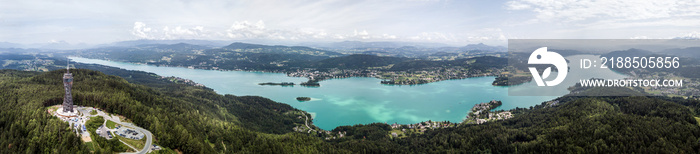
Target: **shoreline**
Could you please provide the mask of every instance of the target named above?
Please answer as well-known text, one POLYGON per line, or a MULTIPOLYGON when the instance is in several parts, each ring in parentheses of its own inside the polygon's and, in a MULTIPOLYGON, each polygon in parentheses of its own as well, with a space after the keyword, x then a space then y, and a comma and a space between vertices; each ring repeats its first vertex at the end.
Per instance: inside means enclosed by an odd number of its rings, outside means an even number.
MULTIPOLYGON (((494 73, 482 73, 478 75, 480 76, 473 76, 462 78, 439 80, 433 81, 437 82, 449 80, 463 80, 471 78, 488 77, 494 77, 497 76, 492 74, 494 73)), ((329 78, 323 80, 343 79, 350 78, 368 78, 368 76, 345 76, 343 77, 329 78)), ((271 73, 280 73, 278 72, 277 72, 255 71, 240 71, 243 72, 252 72, 271 73)), ((394 85, 402 86, 402 84, 381 84, 381 85, 388 86, 396 86, 394 85)), ((124 63, 131 64, 135 64, 133 63, 115 61, 111 61, 114 62, 124 63)), ((407 86, 409 86, 426 84, 428 83, 424 83, 420 84, 411 84, 407 86)), ((454 122, 458 123, 462 121, 455 118, 454 122)), ((383 79, 376 77, 370 77, 377 79, 380 81, 383 79)), ((296 77, 294 76, 290 76, 286 73, 285 76, 290 77, 296 77)), ((156 66, 154 65, 150 65, 146 64, 143 66, 156 66)), ((462 118, 467 114, 463 114, 459 117, 463 117, 462 118)), ((501 87, 499 86, 494 86, 489 84, 489 86, 497 87, 501 87)), ((376 122, 371 122, 373 123, 382 122, 380 121, 374 121, 376 122)), ((82 59, 90 60, 90 58, 84 58, 82 59)), ((98 63, 90 63, 92 64, 96 64, 101 65, 98 63)), ((225 70, 228 71, 237 71, 235 70, 225 70)), ((214 71, 222 71, 220 70, 211 70, 214 71)), ((377 80, 374 80, 375 84, 376 84, 377 80)), ((405 123, 408 124, 412 124, 410 121, 409 123, 405 123)), ((102 60, 100 59, 93 59, 96 60, 102 60)), ((206 69, 199 69, 202 70, 208 70, 206 69)), ((444 119, 440 121, 444 121, 446 119, 444 119)), ((264 96, 262 95, 256 95, 259 96, 264 96)), ((493 78, 488 79, 493 80, 493 78)), ((218 92, 216 92, 220 94, 222 93, 218 92)), ((103 60, 106 61, 110 61, 108 60, 103 60)), ((288 103, 283 103, 286 104, 290 104, 288 103)), ((144 64, 140 64, 138 65, 142 65, 144 64)), ((310 101, 314 101, 313 99, 310 101)), ((538 102, 538 104, 540 103, 542 102, 538 102)), ((212 69, 207 69, 210 70, 212 69)), ((446 120, 449 121, 451 120, 446 120)), ((356 123, 359 124, 361 123, 356 123)))
MULTIPOLYGON (((236 71, 260 73, 282 73, 289 77, 302 77, 314 82, 318 83, 318 82, 330 79, 340 79, 352 77, 368 77, 380 79, 380 84, 387 85, 418 85, 449 80, 466 79, 476 77, 485 77, 489 76, 500 77, 501 69, 494 69, 499 71, 493 72, 481 73, 477 75, 465 75, 454 77, 424 80, 422 79, 417 82, 410 81, 408 82, 402 81, 398 83, 392 79, 385 78, 376 74, 389 73, 404 73, 410 71, 386 71, 370 69, 365 70, 357 69, 343 69, 331 68, 331 70, 345 73, 344 75, 312 75, 305 71, 320 69, 318 68, 297 68, 296 71, 278 70, 260 70, 238 69, 224 69, 214 68, 216 69, 190 66, 181 66, 159 65, 154 65, 146 63, 119 61, 107 59, 88 58, 76 56, 68 56, 69 59, 76 58, 91 59, 108 61, 151 66, 162 67, 172 67, 192 69, 209 70, 226 72, 227 71, 236 71), (346 73, 348 72, 361 72, 363 71, 370 72, 361 74, 357 73, 346 73)), ((320 71, 314 71, 317 73, 325 73, 327 74, 331 71, 318 72, 320 71)), ((85 63, 88 64, 95 64, 93 63, 85 63)))

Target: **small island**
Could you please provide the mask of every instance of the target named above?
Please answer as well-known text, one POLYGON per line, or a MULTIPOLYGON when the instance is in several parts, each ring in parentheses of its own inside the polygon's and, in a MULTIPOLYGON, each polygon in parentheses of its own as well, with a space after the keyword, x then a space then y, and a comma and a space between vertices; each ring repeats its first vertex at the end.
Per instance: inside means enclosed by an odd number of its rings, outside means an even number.
POLYGON ((318 87, 321 85, 318 82, 318 80, 315 80, 311 79, 306 82, 303 82, 299 85, 303 86, 318 87))
POLYGON ((492 85, 495 86, 510 86, 522 84, 528 82, 529 82, 533 79, 532 78, 531 76, 499 76, 493 81, 492 85))
POLYGON ((309 101, 312 99, 309 97, 297 97, 296 99, 299 101, 309 101))
POLYGON ((277 83, 271 82, 268 82, 264 83, 260 83, 257 85, 276 85, 287 86, 291 86, 295 85, 294 83, 290 82, 285 82, 277 83))

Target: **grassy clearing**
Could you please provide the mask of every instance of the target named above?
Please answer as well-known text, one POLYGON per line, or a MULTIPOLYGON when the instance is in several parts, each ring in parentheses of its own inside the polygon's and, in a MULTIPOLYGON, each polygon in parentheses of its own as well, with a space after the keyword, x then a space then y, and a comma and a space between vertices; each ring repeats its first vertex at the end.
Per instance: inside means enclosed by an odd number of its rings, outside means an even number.
POLYGON ((118 139, 130 145, 131 146, 135 147, 138 150, 142 150, 145 145, 146 139, 145 137, 139 140, 136 140, 127 138, 117 135, 115 135, 118 139))
POLYGON ((391 130, 390 132, 389 130, 389 135, 392 139, 393 138, 392 133, 396 133, 398 138, 402 138, 406 137, 404 134, 404 132, 400 130, 391 130))
POLYGON ((114 122, 110 120, 107 120, 106 125, 107 128, 111 129, 115 129, 117 124, 114 122))
POLYGON ((90 151, 95 151, 95 149, 96 149, 94 144, 93 143, 95 142, 86 142, 85 145, 87 146, 90 151))

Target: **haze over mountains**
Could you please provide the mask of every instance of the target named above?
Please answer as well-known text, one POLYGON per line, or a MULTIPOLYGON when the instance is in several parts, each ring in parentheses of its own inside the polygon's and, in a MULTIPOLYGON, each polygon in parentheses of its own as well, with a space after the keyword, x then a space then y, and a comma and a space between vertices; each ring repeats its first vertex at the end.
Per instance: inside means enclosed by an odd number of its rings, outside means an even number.
MULTIPOLYGON (((698 61, 690 59, 697 47, 658 50, 632 49, 614 50, 607 56, 682 54, 683 68, 673 70, 636 72, 641 75, 670 76, 684 79, 690 87, 673 94, 683 97, 654 96, 650 97, 586 97, 577 95, 596 93, 621 93, 640 96, 645 89, 582 89, 573 95, 567 95, 527 108, 518 108, 507 110, 514 115, 511 119, 495 120, 480 124, 468 121, 443 124, 439 120, 418 123, 422 125, 430 124, 437 127, 420 128, 405 124, 398 126, 380 123, 349 125, 323 130, 307 121, 309 113, 264 97, 221 95, 211 89, 181 82, 175 77, 162 77, 155 74, 92 64, 70 63, 75 67, 84 69, 70 70, 76 74, 76 101, 82 105, 98 107, 134 120, 135 124, 154 132, 157 144, 170 150, 177 150, 186 153, 232 153, 236 152, 269 153, 276 151, 294 151, 298 153, 392 153, 492 152, 496 153, 539 152, 573 153, 580 152, 623 153, 656 152, 697 153, 700 130, 698 123, 700 107, 697 97, 698 61)), ((160 66, 183 67, 197 69, 263 71, 283 73, 309 73, 315 76, 309 82, 340 76, 376 77, 387 80, 375 84, 417 85, 483 75, 492 77, 502 73, 508 61, 504 56, 505 47, 474 44, 458 47, 435 44, 413 44, 402 42, 342 42, 297 45, 271 45, 252 43, 198 40, 138 40, 121 42, 83 49, 62 50, 29 48, 0 48, 0 62, 3 68, 26 70, 43 70, 49 73, 0 70, 0 80, 7 81, 0 84, 7 89, 0 92, 7 97, 0 107, 14 109, 20 104, 30 105, 19 110, 13 110, 0 117, 13 123, 0 124, 0 129, 10 133, 0 135, 0 145, 11 145, 29 151, 51 149, 56 146, 77 148, 60 151, 89 151, 88 146, 71 135, 64 135, 63 140, 76 140, 70 143, 51 142, 45 134, 55 132, 70 134, 70 130, 57 130, 35 133, 29 130, 48 130, 45 128, 65 128, 64 123, 36 111, 60 101, 60 80, 55 80, 64 72, 65 56, 73 56, 160 66), (20 127, 31 118, 42 120, 44 125, 20 127), (30 90, 37 94, 22 93, 30 90), (34 142, 37 137, 43 142, 34 142)), ((584 50, 563 48, 551 50, 566 55, 584 54, 584 50)), ((476 98, 463 97, 470 102, 479 102, 476 98)), ((16 150, 1 147, 0 152, 16 150)), ((263 87, 268 88, 289 88, 285 87, 263 87)), ((616 70, 624 73, 630 70, 616 70)))
POLYGON ((182 43, 203 46, 213 48, 221 47, 229 45, 234 42, 243 42, 252 44, 273 45, 298 46, 304 46, 322 49, 333 50, 371 49, 374 48, 378 49, 389 48, 405 48, 409 47, 418 48, 458 48, 462 50, 486 50, 503 52, 506 51, 506 47, 500 46, 492 46, 481 43, 477 44, 471 44, 464 46, 457 46, 439 43, 402 42, 371 42, 353 41, 331 42, 286 42, 258 40, 227 41, 221 40, 201 40, 189 39, 167 40, 153 40, 143 39, 141 40, 133 40, 94 45, 86 44, 82 43, 78 44, 73 44, 63 41, 56 41, 45 43, 24 44, 8 42, 0 42, 0 48, 17 48, 32 49, 55 50, 64 50, 83 49, 107 47, 130 47, 148 44, 175 44, 182 43))
POLYGON ((86 44, 82 43, 76 44, 71 44, 65 41, 50 41, 52 42, 42 43, 22 44, 17 43, 5 42, 0 42, 0 48, 26 48, 47 49, 56 49, 63 50, 68 49, 72 49, 89 48, 94 46, 86 44))

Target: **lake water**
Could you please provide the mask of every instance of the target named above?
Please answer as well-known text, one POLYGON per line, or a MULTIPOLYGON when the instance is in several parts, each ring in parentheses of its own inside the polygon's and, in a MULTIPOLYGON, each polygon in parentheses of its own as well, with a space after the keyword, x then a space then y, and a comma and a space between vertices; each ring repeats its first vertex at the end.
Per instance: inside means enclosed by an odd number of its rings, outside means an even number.
POLYGON ((555 98, 558 96, 508 96, 508 88, 492 86, 491 84, 495 77, 480 77, 456 80, 450 80, 420 85, 386 85, 380 84, 381 79, 362 77, 326 80, 320 82, 321 87, 312 87, 292 86, 288 87, 276 86, 261 86, 257 83, 268 82, 293 82, 297 84, 307 80, 306 78, 294 77, 289 77, 281 73, 271 73, 236 71, 222 71, 191 69, 176 67, 165 67, 108 61, 102 60, 71 57, 71 60, 82 63, 98 64, 132 70, 151 72, 163 76, 174 76, 189 79, 213 89, 220 94, 230 94, 239 96, 254 95, 266 97, 278 102, 285 103, 310 113, 314 116, 314 124, 325 130, 330 130, 338 126, 381 122, 407 124, 430 120, 441 121, 461 122, 474 104, 494 100, 501 100, 504 104, 498 109, 511 109, 517 107, 529 107, 555 98), (311 101, 299 102, 295 98, 301 96, 312 97, 311 101))

